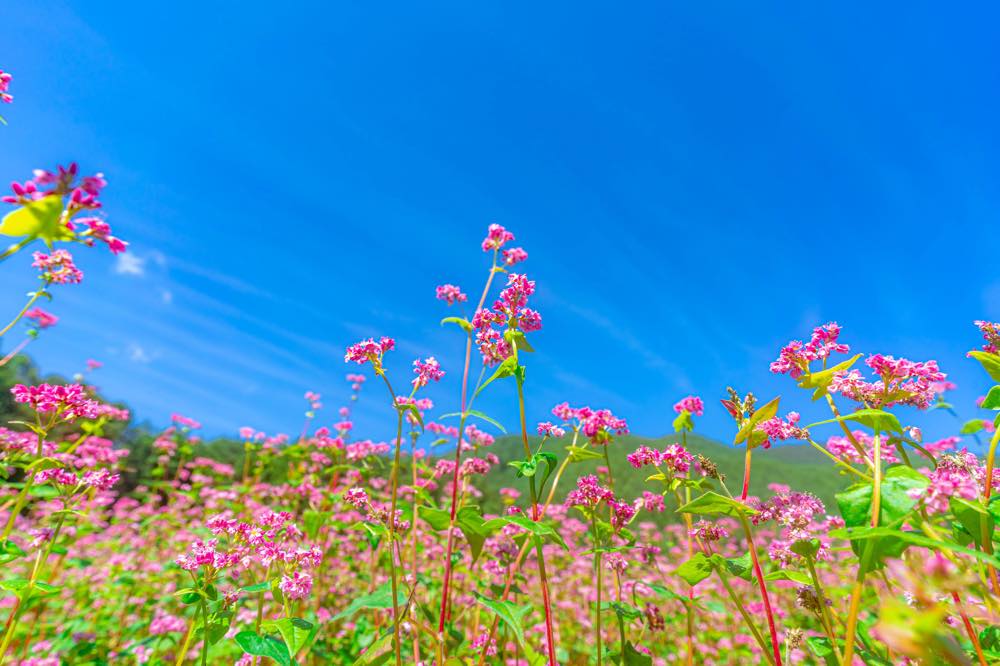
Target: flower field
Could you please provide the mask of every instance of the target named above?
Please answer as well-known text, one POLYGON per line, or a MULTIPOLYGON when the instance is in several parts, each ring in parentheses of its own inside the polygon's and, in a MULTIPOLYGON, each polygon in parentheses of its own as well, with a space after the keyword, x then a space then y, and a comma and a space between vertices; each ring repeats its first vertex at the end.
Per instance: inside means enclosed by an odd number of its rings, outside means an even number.
MULTIPOLYGON (((649 664, 956 664, 1000 664, 1000 557, 995 552, 995 523, 1000 517, 994 456, 1000 436, 1000 323, 970 322, 968 349, 958 349, 941 364, 979 364, 987 391, 976 405, 950 405, 948 377, 935 360, 914 361, 852 347, 849 330, 819 321, 809 338, 775 350, 769 370, 812 399, 807 415, 783 409, 778 398, 725 387, 706 387, 703 395, 680 395, 663 425, 675 434, 659 441, 633 437, 626 416, 566 399, 543 414, 526 413, 525 396, 546 378, 525 373, 544 314, 534 309, 529 254, 505 226, 490 224, 479 247, 471 245, 456 270, 482 279, 473 289, 443 283, 428 300, 428 317, 450 328, 465 365, 445 368, 434 358, 401 359, 392 336, 361 340, 345 348, 343 392, 329 410, 318 393, 305 393, 306 423, 293 435, 242 428, 226 446, 202 440, 197 415, 179 415, 147 441, 130 434, 128 407, 104 400, 89 380, 99 362, 71 380, 42 379, 24 353, 60 319, 53 312, 63 290, 87 288, 73 252, 129 252, 103 215, 104 174, 87 175, 74 163, 12 183, 0 231, 11 243, 0 255, 7 290, 34 283, 20 311, 4 313, 0 453, 1 665, 366 664, 644 665, 649 664), (360 399, 391 406, 395 438, 377 443, 354 429, 352 410, 360 399), (977 414, 946 438, 929 442, 907 417, 930 411, 977 414), (705 444, 698 428, 706 409, 724 409, 733 422, 728 450, 705 444), (494 391, 515 399, 520 421, 502 424, 476 407, 480 396, 494 391), (441 410, 423 394, 446 373, 461 377, 461 391, 441 410), (794 446, 810 455, 809 474, 775 473, 773 464, 794 446), (4 259, 29 252, 35 275, 16 275, 4 259)), ((12 103, 10 74, 0 71, 0 102, 12 103)))

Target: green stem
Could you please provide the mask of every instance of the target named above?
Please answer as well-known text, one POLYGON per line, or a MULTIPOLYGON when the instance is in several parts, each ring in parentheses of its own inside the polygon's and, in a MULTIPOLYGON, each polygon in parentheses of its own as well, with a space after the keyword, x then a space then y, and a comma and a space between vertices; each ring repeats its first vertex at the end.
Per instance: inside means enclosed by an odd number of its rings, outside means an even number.
POLYGON ((45 293, 44 288, 32 293, 31 297, 13 320, 5 327, 0 332, 0 337, 2 337, 19 321, 33 304, 45 293))
POLYGON ((594 533, 595 550, 594 555, 594 565, 596 580, 596 604, 595 615, 597 658, 597 666, 602 666, 603 662, 602 629, 601 607, 602 603, 602 585, 601 554, 597 540, 596 518, 592 515, 592 529, 594 533))
POLYGON ((0 253, 0 262, 6 259, 22 249, 32 242, 36 238, 30 236, 15 244, 10 245, 7 249, 0 253))

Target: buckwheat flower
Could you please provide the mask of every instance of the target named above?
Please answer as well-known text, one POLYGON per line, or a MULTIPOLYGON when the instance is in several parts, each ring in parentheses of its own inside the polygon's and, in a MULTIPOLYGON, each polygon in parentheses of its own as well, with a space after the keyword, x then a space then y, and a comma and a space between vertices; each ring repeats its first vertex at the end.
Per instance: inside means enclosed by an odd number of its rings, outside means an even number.
POLYGON ((73 225, 85 226, 86 230, 80 234, 80 241, 89 246, 92 246, 95 239, 106 244, 109 250, 116 255, 126 251, 128 243, 112 235, 111 228, 109 224, 103 219, 96 217, 86 217, 72 220, 70 224, 73 225))
POLYGON ((476 336, 476 344, 482 357, 484 365, 493 367, 512 355, 512 350, 509 345, 500 332, 492 328, 487 327, 478 329, 476 336))
POLYGON ((976 457, 965 450, 957 454, 941 456, 934 471, 921 470, 931 480, 926 489, 915 488, 906 493, 912 498, 923 501, 928 512, 932 514, 942 514, 948 511, 951 497, 973 500, 979 495, 981 482, 978 477, 982 476, 976 457))
POLYGON ((496 223, 489 225, 487 235, 482 244, 483 251, 498 250, 507 242, 514 240, 514 235, 508 231, 502 226, 496 223))
POLYGON ((802 428, 797 425, 800 419, 800 415, 796 412, 789 412, 784 420, 779 417, 775 417, 762 422, 755 427, 755 432, 763 433, 767 438, 761 445, 764 448, 769 448, 773 441, 784 441, 790 439, 799 439, 804 440, 809 438, 808 431, 802 428))
POLYGON ((701 520, 694 524, 693 529, 689 530, 689 535, 698 539, 704 542, 716 542, 728 537, 729 533, 727 529, 721 525, 709 522, 705 520, 701 520))
POLYGON ((11 189, 14 195, 4 195, 0 200, 6 203, 25 205, 43 198, 47 193, 39 190, 34 181, 28 181, 22 184, 15 181, 11 183, 11 189))
MULTIPOLYGON (((827 450, 843 460, 854 463, 863 463, 864 461, 848 437, 835 435, 828 438, 826 445, 827 450)), ((855 430, 851 433, 856 442, 863 448, 868 459, 872 459, 874 452, 874 437, 863 431, 855 430)), ((895 447, 882 445, 880 451, 882 460, 888 463, 898 463, 895 447)))
POLYGON ((694 456, 687 451, 682 445, 676 443, 667 445, 660 454, 660 460, 659 464, 678 475, 686 474, 690 468, 691 463, 694 461, 694 456))
POLYGON ((88 472, 81 478, 80 483, 85 486, 91 488, 104 491, 111 490, 120 480, 120 475, 116 473, 112 473, 106 469, 88 472))
POLYGON ((624 572, 628 566, 628 561, 620 552, 613 552, 606 555, 605 560, 605 564, 608 569, 620 574, 624 573, 624 572))
POLYGON ((369 498, 367 494, 363 489, 356 487, 346 490, 344 497, 344 501, 359 510, 365 507, 369 502, 369 498))
POLYGON ((665 509, 665 503, 663 495, 653 493, 649 491, 643 491, 642 502, 643 509, 648 512, 662 513, 665 509))
POLYGON ((857 369, 836 373, 830 385, 829 390, 873 408, 884 408, 900 404, 925 409, 933 405, 936 397, 945 387, 946 375, 939 370, 936 361, 916 362, 877 354, 869 357, 865 362, 880 379, 870 382, 866 381, 857 369))
POLYGON ((771 372, 778 374, 788 374, 796 379, 809 370, 809 365, 812 361, 827 359, 833 352, 847 354, 850 349, 848 345, 836 342, 842 328, 837 324, 832 322, 814 329, 809 342, 792 341, 782 349, 777 360, 771 363, 770 368, 771 372))
POLYGON ((88 371, 93 371, 103 367, 103 363, 94 359, 88 359, 85 363, 86 367, 88 371))
POLYGON ((528 259, 528 253, 522 248, 516 247, 503 250, 502 253, 503 261, 506 265, 511 266, 524 261, 528 259))
POLYGON ((547 436, 555 438, 559 438, 565 436, 565 430, 548 422, 540 422, 537 427, 537 431, 540 436, 547 436))
POLYGON ((1000 354, 1000 323, 977 320, 974 323, 980 330, 986 343, 982 348, 983 351, 993 354, 1000 354))
POLYGON ((646 602, 645 608, 643 612, 647 626, 652 633, 665 630, 665 620, 659 608, 650 602, 646 602))
POLYGON ((75 265, 71 254, 67 250, 58 249, 49 254, 45 254, 41 252, 34 252, 32 266, 41 270, 41 279, 49 284, 72 284, 81 283, 84 274, 75 265))
POLYGON ((10 83, 12 79, 12 75, 8 72, 0 70, 0 102, 7 103, 12 103, 13 97, 8 91, 10 83))
POLYGON ((686 411, 691 414, 697 416, 702 416, 704 412, 704 404, 701 398, 696 396, 688 396, 675 404, 673 408, 675 412, 680 414, 686 411))
POLYGON ((16 384, 11 390, 16 402, 26 404, 39 413, 57 413, 64 421, 72 421, 79 417, 88 418, 95 418, 97 414, 98 402, 88 397, 85 393, 83 387, 77 384, 67 385, 57 385, 43 384, 29 387, 22 384, 16 384))
POLYGON ((659 465, 661 460, 661 453, 657 450, 644 445, 639 447, 633 452, 625 457, 634 468, 639 469, 645 466, 655 465, 659 465))
POLYGON ((371 362, 377 373, 381 371, 381 363, 384 353, 391 350, 395 347, 395 341, 391 338, 383 336, 378 342, 371 338, 366 339, 348 347, 345 354, 345 362, 354 362, 361 365, 367 362, 371 362))
POLYGON ((466 302, 468 299, 466 294, 464 294, 458 286, 450 284, 445 284, 436 287, 436 298, 446 302, 448 306, 458 303, 466 302))
POLYGON ((290 576, 284 575, 278 587, 286 597, 293 600, 306 598, 310 594, 313 582, 310 574, 303 572, 296 571, 290 576))
POLYGON ((38 307, 36 307, 27 311, 24 316, 33 321, 35 326, 39 329, 45 329, 55 325, 58 323, 58 317, 38 307))
POLYGON ((491 435, 481 430, 473 424, 471 424, 465 427, 465 436, 474 446, 481 447, 486 447, 490 446, 495 442, 495 438, 491 435))
POLYGON ((472 649, 476 651, 481 651, 486 646, 486 656, 495 656, 497 653, 497 647, 495 639, 490 639, 490 632, 485 630, 478 634, 471 644, 472 649), (487 647, 487 642, 489 643, 487 647))
POLYGON ((614 416, 610 410, 591 410, 587 408, 580 408, 576 412, 582 431, 589 439, 591 444, 598 445, 606 445, 612 442, 614 435, 628 434, 628 426, 624 419, 614 416))
POLYGON ((427 385, 431 381, 438 381, 446 374, 441 370, 439 362, 432 356, 422 361, 418 359, 413 362, 413 368, 416 376, 412 381, 414 388, 421 388, 427 385))
POLYGON ((174 412, 171 416, 171 420, 176 424, 192 430, 199 429, 202 427, 200 423, 190 418, 174 412))
POLYGON ((629 523, 636 514, 636 507, 631 503, 620 500, 613 499, 608 501, 608 505, 612 510, 612 527, 616 532, 629 523))
POLYGON ((592 509, 598 505, 601 501, 608 501, 613 499, 613 493, 607 488, 601 485, 597 477, 593 475, 587 475, 577 479, 577 488, 566 494, 566 506, 584 506, 592 509))

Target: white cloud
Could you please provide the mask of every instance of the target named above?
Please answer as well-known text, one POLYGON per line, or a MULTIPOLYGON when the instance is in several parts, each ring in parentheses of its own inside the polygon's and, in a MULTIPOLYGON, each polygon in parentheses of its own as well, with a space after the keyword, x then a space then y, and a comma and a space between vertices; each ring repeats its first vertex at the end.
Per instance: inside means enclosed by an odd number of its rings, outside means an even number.
POLYGON ((135 343, 130 343, 128 346, 126 351, 130 360, 139 363, 148 363, 154 359, 147 353, 143 347, 135 343))
POLYGON ((133 253, 126 252, 118 255, 114 267, 115 273, 124 275, 143 276, 145 273, 145 260, 133 253))
POLYGON ((164 304, 169 305, 173 303, 174 299, 173 292, 167 289, 163 289, 161 292, 161 299, 164 304))

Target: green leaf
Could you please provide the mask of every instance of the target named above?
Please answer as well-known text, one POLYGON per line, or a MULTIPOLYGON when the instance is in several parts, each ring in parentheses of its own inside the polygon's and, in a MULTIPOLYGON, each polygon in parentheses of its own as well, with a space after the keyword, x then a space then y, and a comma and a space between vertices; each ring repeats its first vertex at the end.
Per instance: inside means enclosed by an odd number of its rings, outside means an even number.
POLYGON ((471 333, 473 326, 469 321, 463 318, 455 316, 451 316, 442 319, 440 323, 442 326, 448 323, 459 325, 466 333, 471 333))
POLYGON ((524 631, 522 622, 524 617, 532 608, 530 604, 523 607, 519 607, 509 601, 501 600, 492 600, 476 592, 475 596, 479 603, 495 613, 498 617, 511 631, 514 635, 517 643, 523 647, 525 643, 524 631))
POLYGON ((514 376, 515 372, 518 367, 518 363, 516 357, 510 356, 501 363, 492 374, 475 392, 474 397, 476 396, 491 383, 495 380, 514 376))
POLYGON ((393 631, 389 632, 371 643, 360 657, 353 662, 354 666, 378 666, 387 662, 393 657, 393 631))
POLYGON ((749 551, 737 558, 726 558, 718 554, 714 554, 711 558, 712 563, 718 567, 726 569, 729 573, 749 582, 752 576, 752 559, 749 551))
MULTIPOLYGON (((351 616, 358 611, 364 609, 384 609, 393 608, 392 600, 391 583, 388 581, 371 593, 354 598, 345 610, 332 618, 335 620, 346 618, 351 616)), ((406 596, 403 590, 397 588, 397 605, 401 606, 406 603, 406 596)))
MULTIPOLYGON (((477 410, 468 410, 465 414, 468 416, 475 416, 495 426, 501 433, 506 434, 506 431, 502 425, 494 419, 477 410)), ((442 419, 454 417, 462 417, 462 412, 455 412, 442 415, 438 419, 442 419)))
POLYGON ((735 444, 739 444, 748 440, 758 424, 773 418, 777 415, 780 400, 780 396, 773 399, 756 410, 752 416, 744 422, 737 434, 735 440, 735 444))
POLYGON ((1000 385, 991 388, 984 400, 981 406, 982 409, 995 410, 1000 410, 1000 385))
POLYGON ((742 514, 751 515, 758 513, 754 509, 736 500, 709 491, 697 498, 678 508, 676 512, 709 515, 725 515, 736 517, 742 514))
POLYGON ((26 553, 16 542, 7 539, 0 547, 0 564, 5 564, 22 557, 26 555, 26 553))
POLYGON ((968 355, 980 362, 984 369, 995 382, 1000 382, 1000 355, 977 350, 969 352, 968 355))
POLYGON ((627 641, 624 646, 624 650, 622 656, 622 666, 652 666, 652 658, 648 655, 639 652, 631 642, 627 641))
POLYGON ((578 462, 590 459, 603 459, 603 455, 594 451, 589 448, 572 445, 566 447, 566 449, 569 453, 571 462, 578 462))
POLYGON ((73 239, 74 235, 61 220, 63 209, 63 202, 61 197, 57 195, 51 195, 29 203, 16 209, 4 216, 0 225, 0 234, 8 236, 25 236, 42 239, 49 247, 56 241, 68 241, 73 239))
POLYGON ((450 525, 450 512, 445 510, 435 508, 426 506, 418 506, 418 515, 429 525, 435 530, 439 531, 447 529, 450 525))
POLYGON ((987 521, 987 534, 992 535, 994 531, 994 518, 987 509, 979 500, 972 501, 952 496, 950 500, 950 508, 953 515, 958 519, 962 526, 969 534, 977 546, 982 546, 982 522, 987 521))
POLYGON ((836 539, 848 539, 852 541, 858 541, 885 537, 920 546, 933 550, 943 549, 970 556, 980 560, 995 567, 1000 567, 1000 558, 994 555, 990 555, 978 550, 966 548, 954 542, 929 538, 918 532, 903 531, 887 527, 879 527, 875 528, 867 527, 847 527, 830 531, 829 536, 836 539))
POLYGON ((830 640, 826 637, 813 636, 806 639, 806 643, 815 655, 827 666, 839 666, 839 662, 830 640))
POLYGON ((484 526, 485 522, 478 507, 474 506, 468 506, 460 508, 456 516, 456 524, 462 532, 470 546, 472 553, 472 561, 475 562, 478 558, 482 551, 483 546, 489 533, 484 526))
POLYGON ((972 419, 963 424, 960 430, 960 434, 964 435, 973 434, 982 431, 984 427, 984 422, 980 419, 972 419))
POLYGON ((711 560, 701 552, 697 552, 693 556, 678 567, 674 573, 683 579, 690 585, 694 585, 709 577, 713 571, 713 566, 711 560))
POLYGON ((805 389, 814 389, 812 399, 816 400, 822 397, 828 392, 828 388, 837 373, 846 371, 864 354, 858 354, 853 357, 824 370, 819 371, 802 375, 798 380, 798 386, 805 389))
POLYGON ((406 412, 410 412, 420 427, 422 432, 424 429, 423 417, 417 405, 412 403, 398 404, 397 409, 406 412))
POLYGON ((271 585, 269 581, 262 582, 240 588, 245 592, 250 593, 266 592, 269 589, 271 585))
POLYGON ((501 527, 506 524, 513 524, 523 528, 532 534, 539 538, 551 540, 563 547, 565 550, 569 550, 561 534, 550 525, 546 523, 533 521, 528 516, 516 514, 498 517, 484 523, 483 528, 487 533, 492 533, 501 527))
MULTIPOLYGON (((303 619, 299 618, 282 618, 282 619, 268 623, 268 625, 272 625, 281 635, 284 640, 292 658, 307 644, 309 643, 318 631, 318 627, 303 619)), ((266 627, 270 630, 271 626, 266 627)))
POLYGON ((865 408, 836 418, 819 422, 806 426, 806 430, 817 426, 837 422, 852 421, 882 433, 889 432, 902 433, 902 428, 896 416, 883 410, 865 408))
POLYGON ((260 636, 252 631, 243 631, 236 634, 234 640, 246 653, 256 656, 268 657, 282 666, 291 666, 291 660, 288 648, 284 643, 272 638, 260 636))
POLYGON ((675 432, 688 431, 694 431, 694 424, 691 413, 687 410, 682 410, 680 414, 673 421, 672 425, 675 432))
POLYGON ((526 337, 522 331, 515 329, 508 329, 504 335, 505 339, 520 351, 529 352, 533 353, 535 351, 528 341, 526 337))
POLYGON ((794 582, 803 585, 812 585, 812 581, 810 577, 804 573, 792 570, 778 570, 767 574, 763 577, 767 581, 785 580, 794 582))

